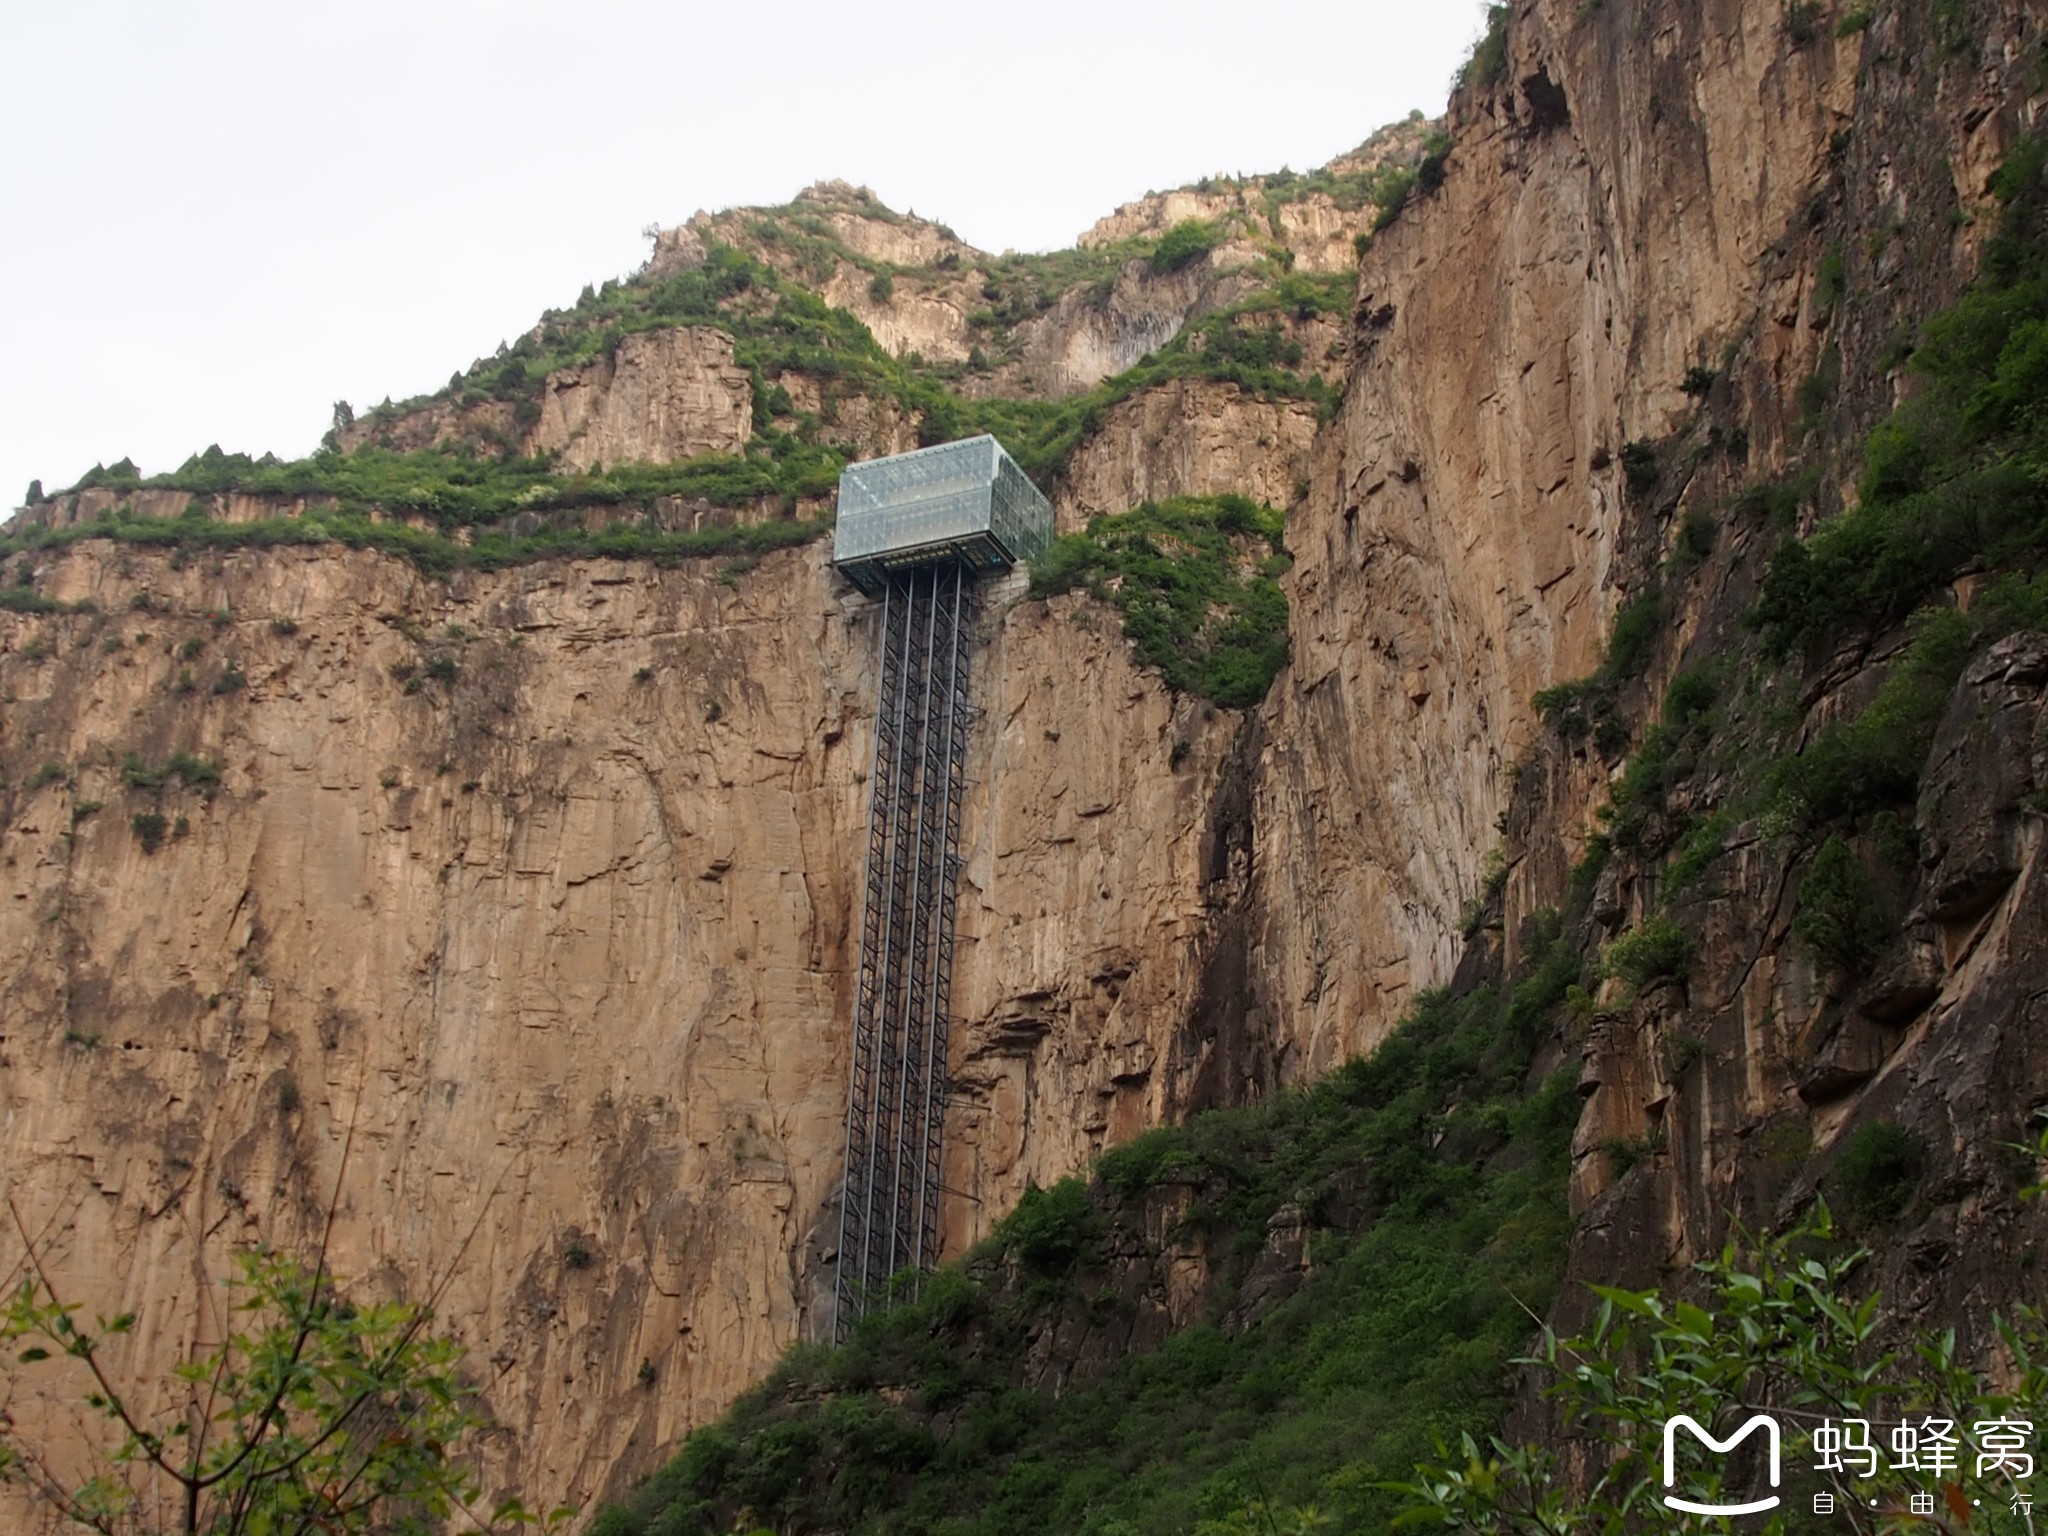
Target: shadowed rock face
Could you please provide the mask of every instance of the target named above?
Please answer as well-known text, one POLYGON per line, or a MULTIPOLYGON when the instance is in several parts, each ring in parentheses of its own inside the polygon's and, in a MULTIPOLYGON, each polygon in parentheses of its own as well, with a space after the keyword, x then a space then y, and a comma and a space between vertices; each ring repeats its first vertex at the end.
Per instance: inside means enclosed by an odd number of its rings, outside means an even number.
MULTIPOLYGON (((414 1297, 454 1270, 443 1313, 492 1372, 492 1483, 584 1503, 645 1469, 815 1323, 828 1293, 873 692, 871 614, 807 547, 719 580, 719 566, 542 565, 435 581, 376 556, 255 550, 193 560, 91 542, 39 559, 38 589, 104 615, 0 613, 6 825, 0 841, 0 1171, 87 1308, 144 1311, 136 1357, 160 1365, 188 1340, 204 1261, 244 1238, 303 1241, 339 1186, 338 1270, 414 1297), (220 763, 219 790, 130 788, 120 764, 184 752, 220 763), (130 818, 164 815, 163 846, 146 852, 130 818), (246 685, 211 692, 229 658, 246 685)), ((1529 0, 1515 8, 1501 83, 1459 95, 1446 174, 1365 255, 1336 421, 1191 381, 1123 402, 1079 450, 1059 491, 1067 518, 1185 491, 1235 490, 1291 502, 1292 665, 1251 718, 1174 697, 1133 666, 1110 611, 997 583, 982 609, 943 1224, 956 1253, 1018 1196, 1151 1123, 1303 1078, 1377 1042, 1415 992, 1457 973, 1460 913, 1501 842, 1506 880, 1481 942, 1511 961, 1527 914, 1558 903, 1611 771, 1596 753, 1541 737, 1530 695, 1593 670, 1615 607, 1659 565, 1684 515, 1783 468, 1812 431, 1852 441, 1893 398, 1878 359, 1901 325, 1949 299, 1973 268, 1985 178, 2024 119, 2032 7, 1982 0, 1976 65, 1941 55, 1916 15, 1793 47, 1776 7, 1687 0, 1634 8, 1529 0), (1653 495, 1626 491, 1622 445, 1671 438, 1688 422, 1687 369, 1717 365, 1746 425, 1747 462, 1672 454, 1653 495), (1830 247, 1877 252, 1853 302, 1829 308, 1815 292, 1830 247), (1792 394, 1835 348, 1843 382, 1826 424, 1802 428, 1792 394)), ((1688 981, 1599 999, 1585 1045, 1574 1268, 1612 1282, 1654 1279, 1717 1240, 1729 1209, 1767 1213, 1824 1181, 1844 1129, 1882 1112, 1924 1137, 1938 1166, 1919 1226, 1889 1252, 1887 1282, 1915 1306, 2013 1294, 2026 1230, 1985 1196, 2003 1133, 2042 1101, 2040 789, 2041 642, 2023 637, 1986 656, 1959 684, 1925 778, 1916 908, 1862 981, 1830 977, 1791 938, 1792 874, 1762 830, 1738 827, 1712 880, 1677 909, 1700 946, 1688 981), (1653 1135, 1664 1149, 1619 1178, 1601 1146, 1653 1135)), ((746 441, 749 385, 714 332, 658 331, 547 394, 549 444, 592 464, 746 441)), ((1020 364, 1054 394, 1115 367, 1153 317, 1168 336, 1200 302, 1127 272, 1104 302, 1053 310, 1020 364)), ((1777 532, 1728 524, 1707 563, 1671 591, 1666 640, 1627 705, 1650 715, 1684 644, 1731 638, 1777 532)), ((1651 910, 1656 891, 1616 871, 1590 903, 1589 946, 1651 910)), ((1870 657, 1848 657, 1807 702, 1815 720, 1869 695, 1870 657)), ((944 358, 946 291, 898 339, 944 358)), ((1300 1233, 1276 1225, 1260 1284, 1285 1289, 1300 1233)), ((873 247, 891 262, 951 249, 920 226, 873 247)), ((915 426, 864 402, 858 432, 907 447, 915 426)), ((688 265, 713 226, 692 224, 656 260, 688 265)), ((419 418, 420 443, 478 428, 419 418)))

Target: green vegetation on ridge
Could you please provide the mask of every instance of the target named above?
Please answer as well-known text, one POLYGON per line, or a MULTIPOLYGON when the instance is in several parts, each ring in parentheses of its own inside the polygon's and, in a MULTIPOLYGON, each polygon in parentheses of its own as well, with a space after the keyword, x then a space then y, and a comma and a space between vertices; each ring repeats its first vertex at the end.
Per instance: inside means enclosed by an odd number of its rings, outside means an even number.
POLYGON ((1290 565, 1283 541, 1284 514, 1237 495, 1149 501, 1129 513, 1096 517, 1086 531, 1059 537, 1032 569, 1032 593, 1043 597, 1080 588, 1122 612, 1124 630, 1143 664, 1159 667, 1174 690, 1196 694, 1237 709, 1261 700, 1288 656, 1287 601, 1275 578, 1290 565))
POLYGON ((703 1536, 739 1529, 901 1536, 1181 1536, 1252 1501, 1318 1505, 1344 1529, 1381 1527, 1397 1502, 1379 1483, 1406 1473, 1441 1438, 1485 1430, 1506 1406, 1506 1368, 1560 1282, 1567 1231, 1566 1168, 1577 1103, 1569 1070, 1538 1079, 1531 1070, 1580 963, 1553 918, 1537 937, 1533 969, 1514 987, 1427 995, 1373 1056, 1255 1108, 1211 1113, 1149 1133, 1103 1157, 1092 1189, 1075 1181, 1029 1195, 974 1257, 931 1275, 915 1301, 864 1321, 842 1348, 798 1347, 720 1422, 698 1431, 626 1506, 599 1515, 597 1536, 703 1536), (1143 1207, 1169 1186, 1188 1191, 1181 1224, 1230 1276, 1214 1317, 1050 1393, 1024 1383, 1033 1343, 1057 1323, 1062 1339, 1114 1336, 1124 1306, 1107 1271, 1106 1236, 1144 1231, 1143 1207), (1293 1205, 1309 1229, 1313 1268, 1298 1291, 1238 1329, 1223 1322, 1281 1207, 1293 1205))
POLYGON ((55 529, 32 523, 0 539, 0 558, 100 538, 159 548, 213 550, 334 544, 344 548, 374 550, 404 559, 421 570, 438 573, 458 569, 496 569, 547 558, 643 560, 658 564, 705 558, 755 555, 809 541, 829 530, 830 523, 807 520, 777 520, 696 531, 670 532, 647 526, 618 524, 598 529, 543 527, 527 534, 485 529, 467 542, 440 531, 375 520, 359 514, 320 512, 248 522, 223 522, 196 508, 175 519, 121 515, 55 529))

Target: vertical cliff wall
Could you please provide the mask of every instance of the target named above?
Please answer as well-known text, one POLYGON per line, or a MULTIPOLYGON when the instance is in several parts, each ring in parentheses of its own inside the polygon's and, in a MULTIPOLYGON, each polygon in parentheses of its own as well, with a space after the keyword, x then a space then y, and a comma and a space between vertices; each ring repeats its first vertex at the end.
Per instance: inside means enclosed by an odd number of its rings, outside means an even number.
MULTIPOLYGON (((86 541, 15 574, 77 611, 0 611, 5 831, 0 833, 0 1170, 78 1300, 144 1314, 136 1361, 158 1365, 186 1341, 200 1279, 237 1240, 303 1241, 339 1186, 338 1269, 393 1294, 420 1296, 452 1269, 444 1310, 489 1383, 491 1480, 583 1503, 643 1470, 813 1324, 829 1287, 872 700, 871 615, 810 546, 736 564, 549 563, 444 577, 334 547, 187 555, 86 541)), ((1374 1044, 1418 988, 1450 980, 1496 844, 1507 854, 1483 940, 1510 949, 1528 911, 1554 902, 1619 762, 1541 737, 1531 695, 1594 670, 1614 612, 1658 570, 1684 519, 1830 443, 1847 447, 1906 385, 1882 360, 1903 326, 1953 294, 1975 265, 1988 172, 2034 109, 2040 6, 2000 0, 1964 6, 1973 50, 1950 51, 1925 15, 1880 6, 1860 30, 1736 0, 1519 0, 1492 70, 1458 92, 1449 156, 1362 259, 1337 416, 1187 380, 1112 406, 1059 487, 1069 521, 1140 497, 1225 488, 1290 499, 1292 665, 1249 718, 1174 696, 1133 664, 1112 612, 1081 597, 1030 601, 1015 578, 988 591, 980 622, 944 1223, 955 1252, 1014 1200, 1151 1122, 1260 1094, 1374 1044), (1816 423, 1795 396, 1832 355, 1842 393, 1816 423), (1717 379, 1714 449, 1690 371, 1717 379), (1651 445, 1654 486, 1629 486, 1630 444, 1651 445), (1823 301, 1831 252, 1846 252, 1848 297, 1823 301)), ((1829 1049, 1902 1104, 1900 1040, 1799 1035, 1828 1005, 1764 897, 1784 872, 1758 855, 1714 932, 1761 931, 1758 953, 1725 945, 1722 1065, 1671 1117, 1685 1160, 1619 1190, 1589 1152, 1673 1100, 1655 1044, 1694 1000, 1645 998, 1602 1024, 1582 1141, 1583 1259, 1602 1264, 1651 1231, 1678 1254, 1735 1184, 1735 1137, 1770 1129, 1829 1049)), ((692 344, 687 391, 651 341, 594 370, 544 428, 591 462, 698 443, 686 418, 744 440, 746 390, 726 346, 692 344)), ((1683 594, 1631 708, 1644 715, 1692 638, 1731 635, 1772 536, 1732 525, 1683 594)), ((2004 1007, 2038 907, 1959 905, 1928 940, 1983 1011, 2004 1007)), ((2022 657, 1971 685, 2026 737, 2040 669, 2022 657)), ((1997 858, 2026 893, 2038 862, 2015 810, 1997 858)), ((1595 906, 1608 928, 1642 914, 1652 893, 1611 880, 1595 906)), ((1980 1056, 1956 1082, 2021 1081, 2013 1062, 1980 1056)), ((1809 1145, 1850 1113, 1824 1089, 1809 1145)), ((1808 703, 1857 686, 1853 663, 1808 703)))
MULTIPOLYGON (((42 561, 38 589, 96 612, 0 616, 7 717, 1 1169, 72 1295, 94 1309, 142 1311, 137 1362, 162 1362, 200 1318, 195 1287, 236 1241, 307 1242, 339 1185, 336 1270, 373 1288, 419 1298, 452 1273, 443 1308, 491 1385, 493 1479, 582 1503, 728 1401, 796 1336, 828 1286, 845 1094, 845 1037, 874 690, 871 607, 829 573, 816 544, 741 570, 554 564, 442 581, 375 554, 243 552, 197 560, 90 543, 42 561)), ((949 1162, 948 1234, 957 1249, 1017 1195, 1168 1110, 1175 1032, 1201 951, 1207 806, 1232 731, 1134 670, 1112 622, 1027 603, 1014 581, 984 604, 956 1005, 964 1015, 949 1162)))
MULTIPOLYGON (((1444 182, 1380 236, 1360 267, 1352 377, 1339 420, 1319 439, 1312 488, 1290 521, 1293 664, 1269 705, 1255 816, 1262 883, 1258 974, 1290 1069, 1309 1072, 1373 1043, 1415 987, 1447 980, 1460 945, 1459 912, 1483 893, 1488 852, 1502 843, 1514 779, 1536 736, 1535 692, 1594 671, 1612 614, 1654 570, 1680 515, 1675 494, 1645 515, 1631 515, 1623 447, 1672 437, 1694 411, 1688 372, 1730 373, 1748 457, 1713 493, 1772 476, 1799 447, 1794 395, 1832 345, 1851 357, 1847 379, 1956 289, 1982 236, 1987 176, 2030 111, 2038 7, 1979 5, 1953 23, 1985 44, 1967 58, 1942 46, 1929 19, 1880 8, 1868 26, 1839 32, 1832 10, 1794 29, 1782 8, 1726 0, 1634 6, 1524 2, 1513 6, 1494 78, 1470 80, 1454 97, 1444 182), (1849 240, 1883 246, 1872 302, 1831 340, 1817 275, 1845 230, 1820 225, 1841 217, 1849 240)), ((1560 872, 1605 791, 1605 766, 1579 760, 1534 864, 1507 871, 1511 914, 1557 896, 1560 872)), ((1829 427, 1848 443, 1890 400, 1866 386, 1829 427)))

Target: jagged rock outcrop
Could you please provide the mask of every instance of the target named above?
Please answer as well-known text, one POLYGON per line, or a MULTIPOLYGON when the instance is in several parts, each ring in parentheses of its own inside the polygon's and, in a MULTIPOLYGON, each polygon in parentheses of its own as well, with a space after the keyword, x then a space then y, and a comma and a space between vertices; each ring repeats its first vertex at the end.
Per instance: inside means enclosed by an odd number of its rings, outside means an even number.
POLYGON ((548 374, 530 419, 511 402, 437 399, 393 416, 370 415, 336 432, 337 445, 346 451, 369 444, 405 453, 445 445, 512 448, 522 455, 555 454, 565 469, 583 471, 632 462, 668 462, 704 454, 740 452, 751 436, 753 402, 749 374, 733 362, 733 337, 709 326, 674 326, 625 334, 606 356, 548 374))
POLYGON ((548 376, 538 419, 527 441, 526 452, 554 452, 568 469, 582 470, 629 462, 665 462, 713 453, 737 453, 745 447, 751 432, 752 396, 748 373, 733 362, 733 338, 713 327, 689 326, 641 332, 621 337, 614 356, 548 376))
MULTIPOLYGON (((1083 249, 1143 238, 1156 238, 1183 221, 1238 222, 1250 228, 1266 230, 1292 252, 1297 269, 1318 272, 1346 271, 1357 265, 1357 238, 1370 232, 1374 211, 1372 204, 1351 197, 1344 206, 1328 191, 1305 185, 1285 171, 1279 175, 1207 180, 1195 186, 1149 194, 1100 219, 1076 241, 1083 249)), ((1324 174, 1356 176, 1421 160, 1429 137, 1440 125, 1416 115, 1378 131, 1356 149, 1323 167, 1324 174)))
POLYGON ((1312 403, 1290 400, 1260 400, 1233 384, 1189 377, 1143 392, 1113 407, 1070 459, 1057 490, 1056 505, 1063 530, 1098 514, 1121 512, 1149 499, 1234 492, 1283 509, 1295 502, 1307 480, 1311 450, 1317 430, 1317 410, 1312 403))

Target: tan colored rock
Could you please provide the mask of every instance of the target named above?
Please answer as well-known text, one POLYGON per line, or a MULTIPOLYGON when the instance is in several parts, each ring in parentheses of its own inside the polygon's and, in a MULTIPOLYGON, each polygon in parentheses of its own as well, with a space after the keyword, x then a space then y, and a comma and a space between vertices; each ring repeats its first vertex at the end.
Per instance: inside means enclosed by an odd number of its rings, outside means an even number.
MULTIPOLYGON (((505 1434, 488 1442, 490 1483, 586 1504, 649 1468, 680 1433, 716 1413, 820 1313, 842 1146, 848 1016, 873 698, 873 609, 827 571, 823 544, 776 554, 731 582, 713 561, 667 572, 621 564, 538 565, 438 582, 378 556, 304 547, 185 560, 89 541, 46 557, 41 588, 119 617, 106 646, 92 615, 0 615, 0 678, 10 696, 0 778, 22 787, 42 760, 65 764, 67 781, 7 791, 0 872, 0 1177, 34 1223, 69 1294, 90 1308, 144 1312, 130 1365, 158 1372, 189 1333, 196 1276, 236 1241, 306 1244, 339 1178, 334 1266, 371 1294, 422 1295, 453 1269, 441 1314, 470 1345, 505 1434), (180 750, 221 763, 219 794, 127 789, 119 763, 180 750), (128 821, 152 809, 171 822, 159 851, 145 852, 128 821), (247 685, 216 695, 209 682, 232 659, 247 685), (456 663, 453 682, 417 682, 434 656, 456 663)), ((977 1235, 1031 1177, 1049 1181, 1173 1107, 1206 1051, 1179 1036, 1200 964, 1209 801, 1236 718, 1174 701, 1131 665, 1112 616, 1022 600, 1019 576, 984 611, 956 990, 958 1084, 944 1220, 951 1245, 977 1235)), ((28 1425, 44 1412, 18 1387, 9 1410, 28 1425)))
POLYGON ((578 471, 631 462, 667 462, 710 453, 738 453, 751 436, 752 396, 748 373, 733 362, 733 340, 728 333, 711 327, 689 326, 632 333, 620 339, 614 360, 598 359, 579 368, 559 370, 547 378, 539 419, 528 440, 528 452, 559 452, 564 465, 578 471))
POLYGON ((1132 366, 1174 338, 1193 317, 1227 305, 1259 285, 1246 271, 1219 272, 1209 257, 1171 274, 1155 274, 1146 260, 1132 260, 1121 267, 1106 296, 1097 297, 1085 289, 1069 290, 1052 309, 1017 327, 1020 362, 1000 371, 991 387, 995 393, 1022 393, 1057 398, 1079 393, 1132 366))
POLYGON ((1581 26, 1568 0, 1547 0, 1517 12, 1507 78, 1563 80, 1570 124, 1533 132, 1519 86, 1457 110, 1446 182, 1378 237, 1360 272, 1361 329, 1344 409, 1318 451, 1309 500, 1290 525, 1293 662, 1271 702, 1257 818, 1267 909, 1260 948, 1289 1061, 1309 1073, 1377 1041, 1417 987, 1447 979, 1461 942, 1456 916, 1478 889, 1515 764, 1537 725, 1529 699, 1540 688, 1593 670, 1616 595, 1608 580, 1622 515, 1621 441, 1664 434, 1688 405, 1679 387, 1688 368, 1753 327, 1759 305, 1756 257, 1797 215, 1855 92, 1854 50, 1787 50, 1781 16, 1757 10, 1688 17, 1658 49, 1714 61, 1682 108, 1687 128, 1648 129, 1650 71, 1614 70, 1602 27, 1581 26))
POLYGON ((1078 237, 1075 243, 1084 249, 1121 243, 1128 240, 1157 238, 1179 223, 1190 221, 1215 221, 1247 210, 1250 205, 1245 184, 1224 182, 1212 193, 1189 187, 1151 195, 1123 206, 1101 219, 1078 237))
POLYGON ((967 322, 966 297, 955 284, 933 292, 905 279, 888 300, 877 300, 871 292, 871 277, 861 268, 840 268, 821 290, 826 301, 856 315, 886 350, 899 357, 915 353, 934 363, 965 362, 976 339, 967 322))
POLYGON ((1317 422, 1315 406, 1301 401, 1261 401, 1232 384, 1187 377, 1136 395, 1113 408, 1070 460, 1055 497, 1061 532, 1083 525, 1093 515, 1126 511, 1146 500, 1235 492, 1283 509, 1292 504, 1307 477, 1317 422))

